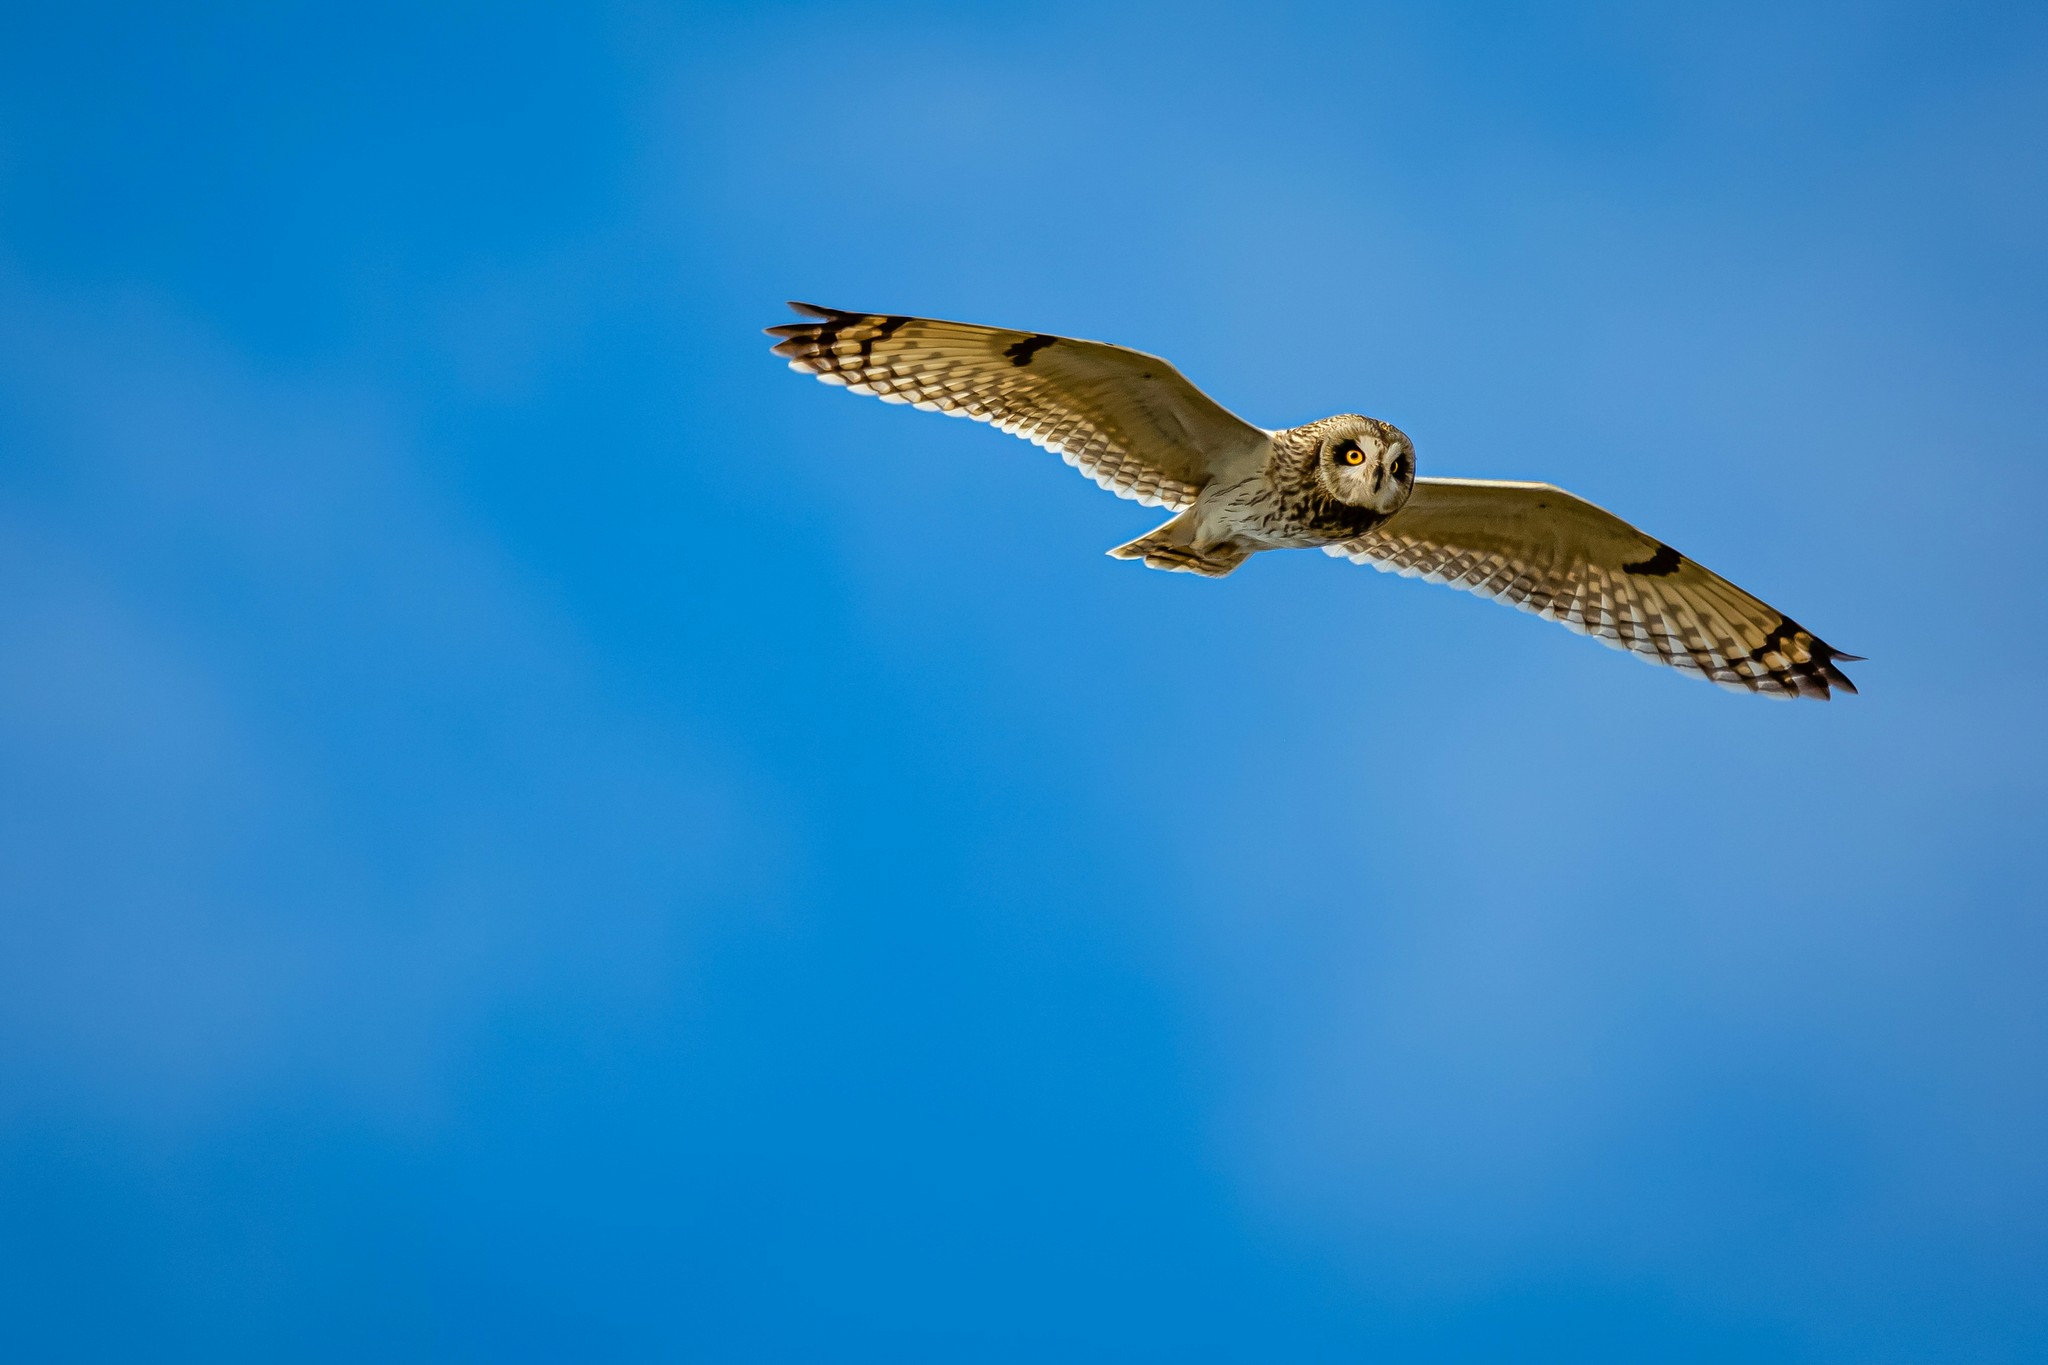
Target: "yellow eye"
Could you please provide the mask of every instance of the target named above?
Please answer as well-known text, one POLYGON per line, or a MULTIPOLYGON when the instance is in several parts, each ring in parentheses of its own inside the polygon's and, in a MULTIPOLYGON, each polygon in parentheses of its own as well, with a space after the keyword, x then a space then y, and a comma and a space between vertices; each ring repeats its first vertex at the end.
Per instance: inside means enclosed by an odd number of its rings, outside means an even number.
POLYGON ((1354 446, 1347 449, 1343 454, 1343 459, 1346 464, 1352 466, 1357 466, 1363 463, 1365 458, 1362 450, 1354 446))

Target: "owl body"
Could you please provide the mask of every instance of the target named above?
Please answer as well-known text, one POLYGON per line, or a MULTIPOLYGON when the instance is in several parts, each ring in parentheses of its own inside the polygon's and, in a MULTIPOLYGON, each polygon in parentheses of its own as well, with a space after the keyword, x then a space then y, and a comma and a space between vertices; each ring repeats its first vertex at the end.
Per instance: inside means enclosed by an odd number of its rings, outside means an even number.
POLYGON ((1259 551, 1310 547, 1384 571, 1440 583, 1511 605, 1638 656, 1743 692, 1826 700, 1834 690, 1856 691, 1838 663, 1852 660, 1779 611, 1600 507, 1547 483, 1416 477, 1414 445, 1399 428, 1349 413, 1277 431, 1258 428, 1223 408, 1159 357, 1103 343, 929 318, 852 313, 795 303, 809 321, 768 328, 791 367, 853 392, 990 424, 1053 451, 1109 492, 1177 513, 1150 533, 1108 552, 1152 567, 1223 578, 1259 551))
POLYGON ((1413 454, 1408 438, 1391 425, 1351 413, 1269 434, 1254 472, 1217 478, 1199 492, 1192 507, 1157 531, 1110 552, 1117 557, 1144 560, 1150 567, 1216 576, 1229 573, 1249 554, 1273 549, 1330 547, 1369 533, 1397 510, 1413 486, 1413 454))
POLYGON ((1209 519, 1221 530, 1229 528, 1261 549, 1324 547, 1368 533, 1398 509, 1412 484, 1412 448, 1399 430, 1370 418, 1347 414, 1271 434, 1268 452, 1257 477, 1226 487, 1205 489, 1196 509, 1214 493, 1215 507, 1209 519), (1397 465, 1405 453, 1409 461, 1404 468, 1397 465))

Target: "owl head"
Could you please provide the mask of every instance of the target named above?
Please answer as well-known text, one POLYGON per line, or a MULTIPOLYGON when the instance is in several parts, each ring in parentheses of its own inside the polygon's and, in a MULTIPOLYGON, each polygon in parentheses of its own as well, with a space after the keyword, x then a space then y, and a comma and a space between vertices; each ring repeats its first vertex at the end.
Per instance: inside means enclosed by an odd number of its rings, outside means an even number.
POLYGON ((1415 477, 1414 447, 1406 435, 1389 424, 1357 415, 1344 415, 1321 422, 1314 476, 1324 492, 1341 503, 1388 515, 1400 509, 1410 495, 1415 477))

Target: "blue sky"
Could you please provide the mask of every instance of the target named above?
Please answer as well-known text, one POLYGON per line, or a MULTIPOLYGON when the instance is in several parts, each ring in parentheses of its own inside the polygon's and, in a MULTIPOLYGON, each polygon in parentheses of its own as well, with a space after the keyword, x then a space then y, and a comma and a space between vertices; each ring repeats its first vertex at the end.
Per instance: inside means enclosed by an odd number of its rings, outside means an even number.
POLYGON ((1246 6, 77 6, 0 19, 0 1121, 0 1355, 28 1361, 2033 1361, 2048 1353, 2048 1028, 2041 582, 2048 357, 2048 22, 2029 6, 1246 6), (1270 427, 1358 409, 1410 431, 1425 473, 1550 479, 1623 513, 1859 654, 1862 696, 1819 707, 1731 696, 1480 601, 1296 553, 1208 583, 1103 557, 1159 519, 996 432, 851 399, 786 372, 759 334, 789 297, 1102 337, 1166 354, 1227 405, 1270 427))

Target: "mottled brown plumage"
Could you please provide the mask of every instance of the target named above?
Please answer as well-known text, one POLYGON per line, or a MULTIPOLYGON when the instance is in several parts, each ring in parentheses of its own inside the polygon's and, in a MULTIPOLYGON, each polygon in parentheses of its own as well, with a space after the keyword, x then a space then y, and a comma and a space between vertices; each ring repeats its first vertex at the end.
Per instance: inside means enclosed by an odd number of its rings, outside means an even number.
POLYGON ((1253 427, 1214 403, 1162 359, 1104 343, 906 316, 858 314, 793 303, 810 321, 769 328, 790 367, 858 393, 987 422, 1053 450, 1113 493, 1178 513, 1157 529, 1109 553, 1162 569, 1222 577, 1260 550, 1305 547, 1500 600, 1637 655, 1745 692, 1826 699, 1833 689, 1856 691, 1837 663, 1849 659, 1773 608, 1602 509, 1548 484, 1416 478, 1413 443, 1397 427, 1350 413, 1276 432, 1253 427))

